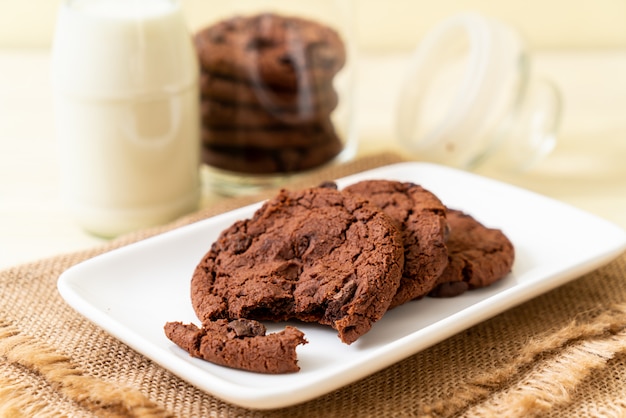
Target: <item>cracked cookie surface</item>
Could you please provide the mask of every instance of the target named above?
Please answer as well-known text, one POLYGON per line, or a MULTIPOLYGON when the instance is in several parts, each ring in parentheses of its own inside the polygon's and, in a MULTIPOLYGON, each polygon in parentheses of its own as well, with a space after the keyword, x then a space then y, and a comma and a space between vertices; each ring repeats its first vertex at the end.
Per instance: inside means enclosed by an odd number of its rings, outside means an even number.
POLYGON ((437 279, 444 270, 448 262, 448 254, 446 244, 447 235, 446 214, 446 209, 442 202, 431 192, 414 183, 389 180, 365 180, 346 187, 345 191, 363 196, 379 207, 396 222, 403 235, 405 262, 400 286, 391 304, 390 308, 403 304, 411 300, 423 297, 429 293, 436 284, 437 279))
POLYGON ((449 262, 442 274, 438 279, 436 288, 429 295, 436 297, 447 297, 456 296, 468 290, 484 287, 488 286, 501 279, 511 272, 515 256, 514 246, 508 238, 501 230, 485 226, 470 215, 456 209, 448 209, 447 217, 451 230, 447 244, 449 255, 449 262))
POLYGON ((297 361, 296 346, 307 343, 302 332, 293 327, 289 326, 277 333, 267 334, 264 326, 257 321, 245 320, 217 320, 199 328, 192 324, 184 324, 180 322, 168 322, 164 328, 166 334, 169 339, 188 352, 191 356, 203 359, 219 365, 256 372, 276 374, 296 372, 300 370, 297 361))
POLYGON ((394 222, 381 210, 362 197, 328 188, 321 187, 295 191, 282 190, 275 198, 268 201, 249 219, 239 221, 223 231, 196 268, 191 283, 192 306, 204 325, 216 320, 245 318, 257 320, 282 321, 292 319, 329 325, 337 330, 341 341, 350 344, 368 331, 386 312, 399 286, 404 258, 402 237, 394 222))

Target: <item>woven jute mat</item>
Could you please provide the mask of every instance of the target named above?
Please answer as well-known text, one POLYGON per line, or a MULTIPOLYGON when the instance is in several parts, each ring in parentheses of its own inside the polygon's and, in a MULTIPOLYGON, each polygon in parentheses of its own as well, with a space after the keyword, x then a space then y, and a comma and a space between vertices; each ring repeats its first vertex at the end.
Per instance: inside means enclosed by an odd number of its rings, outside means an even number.
MULTIPOLYGON (((55 289, 58 276, 68 268, 95 255, 258 200, 265 195, 226 200, 165 226, 123 236, 97 248, 63 255, 16 267, 0 272, 0 417, 57 417, 166 417, 391 417, 414 416, 447 417, 455 416, 516 417, 542 416, 555 417, 626 417, 626 253, 607 265, 568 284, 503 313, 362 380, 312 401, 284 409, 267 411, 247 410, 221 401, 193 387, 123 344, 83 318, 65 303, 55 289)), ((367 157, 322 171, 303 179, 302 186, 399 161, 399 156, 386 154, 367 157)))

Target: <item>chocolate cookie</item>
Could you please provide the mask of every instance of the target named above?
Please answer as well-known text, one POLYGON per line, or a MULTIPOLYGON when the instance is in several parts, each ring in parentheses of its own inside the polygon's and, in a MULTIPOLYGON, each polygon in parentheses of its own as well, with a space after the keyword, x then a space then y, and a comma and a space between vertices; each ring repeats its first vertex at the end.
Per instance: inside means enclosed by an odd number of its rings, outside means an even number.
POLYGON ((280 110, 299 113, 304 115, 317 114, 330 114, 336 107, 338 103, 338 95, 331 83, 320 86, 313 86, 309 88, 303 88, 297 91, 289 91, 268 88, 262 85, 257 85, 213 75, 203 70, 200 75, 200 91, 203 98, 232 104, 256 106, 270 110, 280 110))
POLYGON ((282 128, 287 127, 296 128, 307 127, 311 125, 319 125, 322 123, 329 123, 329 113, 313 112, 307 112, 265 109, 260 107, 244 106, 237 104, 232 104, 207 99, 201 100, 201 117, 203 125, 210 128, 236 128, 240 130, 244 130, 248 128, 282 128))
POLYGON ((298 191, 283 190, 275 197, 267 202, 249 219, 238 221, 221 233, 196 268, 191 283, 191 299, 194 310, 204 325, 219 319, 247 319, 278 321, 292 319, 329 325, 337 330, 341 340, 349 345, 371 329, 372 324, 383 316, 397 291, 402 273, 403 257, 402 237, 393 221, 379 209, 359 196, 327 188, 312 188, 298 191))
POLYGON ((318 167, 332 160, 342 151, 342 144, 337 140, 333 140, 308 147, 284 147, 276 150, 254 147, 229 147, 202 145, 201 154, 203 162, 215 168, 242 173, 257 174, 266 174, 289 173, 304 171, 318 167))
POLYGON ((391 304, 390 308, 400 305, 410 300, 423 297, 431 291, 448 262, 448 253, 446 247, 446 208, 435 195, 418 185, 411 183, 386 180, 366 180, 349 186, 343 189, 347 192, 358 194, 365 197, 378 206, 397 223, 403 235, 405 261, 401 283, 397 292, 391 304))
POLYGON ((471 216, 458 210, 448 209, 447 217, 450 228, 450 234, 447 243, 449 258, 449 263, 437 281, 437 286, 430 292, 430 296, 439 297, 446 297, 455 296, 468 290, 487 286, 503 278, 511 271, 515 256, 514 246, 501 230, 486 227, 471 216))
POLYGON ((260 322, 248 320, 219 320, 205 324, 201 329, 192 324, 183 324, 179 322, 168 322, 164 328, 167 337, 173 342, 188 352, 191 356, 203 359, 219 365, 256 372, 274 374, 296 372, 300 370, 297 361, 296 346, 307 343, 302 332, 293 327, 288 326, 282 331, 266 335, 266 329, 260 322))
POLYGON ((298 91, 322 84, 328 84, 345 63, 346 54, 344 44, 336 31, 326 26, 307 19, 295 17, 286 17, 271 13, 265 13, 248 17, 236 17, 221 21, 197 33, 194 39, 201 66, 210 73, 240 80, 244 80, 260 85, 276 86, 298 91))
POLYGON ((299 127, 280 126, 262 129, 254 128, 212 128, 203 126, 201 136, 203 144, 211 146, 242 147, 249 147, 273 150, 285 147, 301 147, 310 148, 333 142, 339 143, 341 142, 332 124, 328 121, 299 127))

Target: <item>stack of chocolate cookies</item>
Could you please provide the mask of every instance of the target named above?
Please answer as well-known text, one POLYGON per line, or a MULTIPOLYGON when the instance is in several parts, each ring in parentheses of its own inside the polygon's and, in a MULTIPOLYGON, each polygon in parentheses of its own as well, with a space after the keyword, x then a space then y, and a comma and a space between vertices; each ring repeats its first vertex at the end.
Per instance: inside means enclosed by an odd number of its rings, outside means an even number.
POLYGON ((301 18, 266 13, 247 17, 235 17, 218 22, 198 32, 194 38, 201 69, 200 81, 202 122, 203 161, 208 165, 234 172, 257 174, 290 173, 313 168, 329 161, 343 149, 330 117, 338 102, 338 95, 333 86, 333 78, 345 64, 346 53, 344 44, 336 31, 319 23, 301 18))

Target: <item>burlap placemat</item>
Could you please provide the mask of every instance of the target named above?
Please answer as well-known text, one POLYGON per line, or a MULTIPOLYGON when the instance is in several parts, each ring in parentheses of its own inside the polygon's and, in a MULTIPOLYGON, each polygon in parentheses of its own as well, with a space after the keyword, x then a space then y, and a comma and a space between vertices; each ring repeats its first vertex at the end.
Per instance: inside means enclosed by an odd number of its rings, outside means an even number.
MULTIPOLYGON (((200 219, 258 200, 257 196, 228 200, 166 226, 124 236, 98 248, 64 255, 12 268, 0 273, 0 416, 57 417, 173 416, 178 417, 314 417, 483 416, 506 417, 549 416, 553 417, 596 416, 625 417, 626 411, 626 253, 607 265, 566 285, 482 323, 356 383, 309 402, 282 410, 254 411, 227 404, 191 386, 115 339, 74 312, 59 296, 55 286, 59 275, 70 266, 103 252, 200 219)), ((398 161, 395 155, 377 155, 326 170, 303 179, 303 183, 315 184, 321 179, 333 178, 398 161)))

